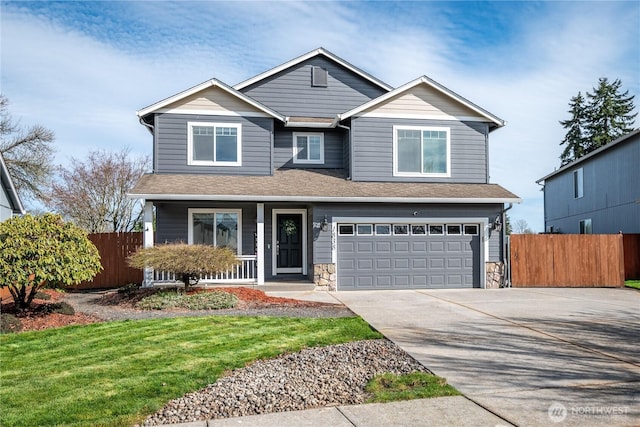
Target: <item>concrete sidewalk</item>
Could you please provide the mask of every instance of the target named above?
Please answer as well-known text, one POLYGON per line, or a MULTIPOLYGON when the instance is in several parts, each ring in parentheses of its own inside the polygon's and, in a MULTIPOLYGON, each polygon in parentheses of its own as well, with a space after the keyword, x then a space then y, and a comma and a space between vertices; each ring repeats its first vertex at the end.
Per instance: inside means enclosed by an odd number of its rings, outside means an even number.
POLYGON ((303 427, 386 427, 390 426, 399 427, 404 426, 408 427, 437 426, 441 427, 484 426, 498 427, 511 425, 462 396, 456 396, 431 399, 420 399, 416 400, 381 404, 369 404, 320 408, 301 411, 285 412, 180 424, 173 425, 173 427, 233 427, 237 426, 252 427, 284 427, 288 426, 303 427))

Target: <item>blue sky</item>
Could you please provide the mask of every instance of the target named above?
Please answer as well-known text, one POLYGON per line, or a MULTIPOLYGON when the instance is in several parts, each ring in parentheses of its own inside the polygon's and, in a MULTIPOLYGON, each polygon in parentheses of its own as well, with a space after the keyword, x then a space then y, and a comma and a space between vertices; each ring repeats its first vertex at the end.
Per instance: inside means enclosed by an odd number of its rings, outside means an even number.
POLYGON ((97 148, 118 150, 127 145, 135 155, 151 153, 151 136, 137 121, 135 111, 213 77, 232 85, 321 46, 395 87, 424 74, 507 121, 507 126, 490 134, 490 181, 501 184, 525 200, 511 211, 512 221, 524 218, 535 231, 543 231, 543 195, 535 181, 559 166, 560 144, 565 132, 557 121, 568 118, 568 101, 579 91, 590 91, 600 77, 618 78, 640 104, 640 2, 468 2, 378 2, 188 2, 147 1, 89 2, 1 2, 0 89, 10 100, 10 112, 25 125, 40 123, 56 132, 57 162, 64 164, 97 148))

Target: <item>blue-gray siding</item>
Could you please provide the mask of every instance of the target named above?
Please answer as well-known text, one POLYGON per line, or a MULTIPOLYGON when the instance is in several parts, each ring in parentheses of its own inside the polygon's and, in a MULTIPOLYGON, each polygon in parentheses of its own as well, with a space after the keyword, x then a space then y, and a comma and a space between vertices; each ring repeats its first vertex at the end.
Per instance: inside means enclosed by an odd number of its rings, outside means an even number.
POLYGON ((554 231, 571 234, 579 233, 579 221, 591 218, 593 234, 612 234, 621 231, 625 233, 640 233, 640 134, 620 143, 546 180, 544 189, 545 205, 545 227, 553 226, 554 231), (573 170, 583 168, 583 198, 574 198, 573 170))
POLYGON ((246 175, 271 175, 271 156, 273 128, 273 118, 264 118, 229 116, 217 116, 166 114, 160 114, 156 116, 154 153, 155 173, 196 173, 246 175), (188 122, 241 123, 242 139, 242 166, 196 166, 187 164, 188 122))
POLYGON ((315 57, 294 66, 241 90, 244 93, 284 115, 298 117, 334 117, 339 113, 345 112, 383 94, 385 90, 334 62, 322 57, 315 57), (328 87, 311 87, 311 70, 312 66, 319 66, 328 70, 328 87))
MULTIPOLYGON (((273 278, 272 263, 272 231, 273 209, 307 209, 308 214, 307 233, 307 269, 310 277, 313 271, 313 263, 332 263, 332 245, 330 233, 321 231, 319 227, 325 217, 331 222, 334 217, 370 217, 425 218, 486 218, 491 222, 501 211, 503 205, 417 205, 365 204, 301 204, 265 203, 265 278, 273 278)), ((254 254, 254 242, 256 229, 257 209, 256 203, 234 203, 154 201, 156 208, 156 221, 157 227, 156 240, 159 244, 173 242, 188 242, 188 208, 235 209, 242 209, 242 240, 243 254, 250 255, 254 254)), ((502 242, 500 232, 490 232, 489 241, 489 261, 502 261, 502 242)))
POLYGON ((317 130, 307 129, 302 130, 282 129, 277 129, 274 138, 274 166, 276 169, 281 167, 294 168, 329 168, 334 169, 339 168, 343 168, 343 131, 340 129, 321 129, 317 130), (306 133, 304 132, 324 133, 324 164, 315 164, 293 163, 293 132, 306 133))
POLYGON ((486 183, 488 174, 487 169, 487 144, 488 124, 479 122, 464 122, 439 120, 376 118, 361 117, 353 120, 351 125, 352 161, 352 180, 357 181, 417 181, 471 183, 486 183), (419 178, 397 177, 393 176, 393 125, 450 127, 451 132, 450 136, 451 144, 451 178, 419 178))

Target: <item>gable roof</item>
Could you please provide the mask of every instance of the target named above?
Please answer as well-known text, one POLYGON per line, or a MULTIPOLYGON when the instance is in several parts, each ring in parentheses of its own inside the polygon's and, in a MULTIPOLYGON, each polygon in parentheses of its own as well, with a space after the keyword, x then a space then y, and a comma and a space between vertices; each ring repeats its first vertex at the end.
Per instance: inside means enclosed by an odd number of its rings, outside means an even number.
POLYGON ((151 200, 174 200, 247 201, 349 202, 422 203, 518 203, 522 200, 507 190, 496 184, 432 183, 402 182, 368 182, 347 180, 343 171, 328 169, 279 169, 269 176, 249 176, 194 174, 145 174, 130 192, 129 197, 151 200))
POLYGON ((493 124, 492 130, 506 125, 505 121, 483 109, 475 104, 426 76, 422 76, 414 80, 353 109, 340 115, 340 121, 359 114, 368 109, 380 105, 398 95, 408 91, 417 86, 422 85, 426 85, 430 88, 434 89, 439 92, 470 109, 493 124))
POLYGON ((639 128, 611 142, 568 164, 563 166, 559 169, 537 180, 536 183, 540 184, 539 183, 548 179, 554 176, 562 173, 567 170, 572 168, 591 158, 599 155, 603 152, 613 148, 615 146, 629 140, 640 133, 640 128, 639 128))
POLYGON ((286 117, 248 96, 220 81, 215 78, 204 82, 191 88, 172 96, 139 110, 136 114, 141 118, 153 112, 157 111, 174 103, 184 99, 192 95, 212 87, 219 88, 229 94, 243 101, 270 116, 284 122, 286 117))
POLYGON ((241 90, 253 84, 303 62, 313 57, 321 55, 336 63, 385 90, 388 91, 392 90, 393 88, 370 74, 360 69, 325 49, 320 47, 280 65, 233 86, 235 90, 241 90))
POLYGON ((12 180, 7 167, 3 158, 2 154, 0 154, 0 181, 3 188, 7 195, 10 202, 13 213, 18 214, 25 214, 25 211, 15 187, 12 180))

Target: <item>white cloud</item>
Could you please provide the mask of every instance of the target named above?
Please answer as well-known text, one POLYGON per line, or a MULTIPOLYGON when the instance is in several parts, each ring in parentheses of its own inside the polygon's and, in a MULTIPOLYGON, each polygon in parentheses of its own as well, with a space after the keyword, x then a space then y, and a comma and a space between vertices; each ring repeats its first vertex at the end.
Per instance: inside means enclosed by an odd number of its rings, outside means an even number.
POLYGON ((640 5, 628 2, 502 3, 488 4, 420 2, 416 3, 236 2, 122 2, 99 4, 112 14, 101 20, 71 27, 76 17, 58 18, 52 13, 29 14, 25 9, 2 6, 2 91, 13 102, 9 110, 26 124, 40 123, 56 131, 60 163, 71 155, 82 157, 89 149, 130 146, 135 153, 151 153, 150 134, 136 121, 135 111, 214 76, 233 85, 321 45, 394 87, 425 74, 509 122, 508 126, 491 134, 491 181, 501 184, 526 200, 511 211, 512 218, 523 218, 538 232, 543 228, 542 195, 535 181, 559 166, 560 142, 565 132, 557 122, 567 117, 567 101, 579 91, 589 91, 600 76, 620 77, 632 95, 640 95, 640 5))

